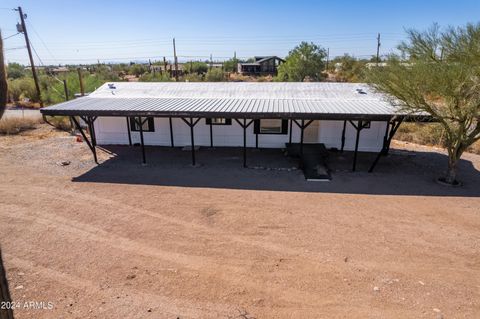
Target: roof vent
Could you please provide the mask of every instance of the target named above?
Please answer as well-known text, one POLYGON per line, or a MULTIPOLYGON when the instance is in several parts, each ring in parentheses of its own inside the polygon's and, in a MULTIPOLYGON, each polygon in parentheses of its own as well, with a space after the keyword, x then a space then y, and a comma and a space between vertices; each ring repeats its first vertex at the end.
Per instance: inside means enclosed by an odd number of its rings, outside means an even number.
POLYGON ((116 89, 115 84, 113 83, 109 83, 108 86, 109 89, 116 89))
POLYGON ((361 88, 357 88, 356 91, 358 94, 367 94, 367 92, 366 92, 361 88))

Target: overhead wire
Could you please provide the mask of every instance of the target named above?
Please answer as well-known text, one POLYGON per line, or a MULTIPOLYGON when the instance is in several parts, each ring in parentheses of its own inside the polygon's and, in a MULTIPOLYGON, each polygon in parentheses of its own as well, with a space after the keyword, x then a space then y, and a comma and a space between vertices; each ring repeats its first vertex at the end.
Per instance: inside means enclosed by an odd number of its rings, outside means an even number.
POLYGON ((16 32, 18 33, 11 35, 4 38, 2 38, 2 40, 6 40, 15 36, 19 34, 20 34, 20 32, 16 32))
POLYGON ((49 54, 53 59, 54 60, 56 60, 55 56, 53 54, 49 49, 45 43, 42 38, 36 30, 31 22, 27 20, 27 22, 33 31, 34 33, 38 38, 49 54))

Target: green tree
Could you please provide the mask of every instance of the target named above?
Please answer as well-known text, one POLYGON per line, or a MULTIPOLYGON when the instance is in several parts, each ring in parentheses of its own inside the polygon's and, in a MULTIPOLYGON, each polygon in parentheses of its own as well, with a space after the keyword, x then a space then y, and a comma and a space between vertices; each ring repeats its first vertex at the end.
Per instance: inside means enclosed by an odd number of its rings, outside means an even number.
POLYGON ((194 73, 199 74, 203 74, 207 72, 208 70, 208 65, 204 62, 195 61, 191 61, 183 64, 183 69, 185 73, 190 74, 194 73))
POLYGON ((367 72, 367 79, 378 90, 392 97, 392 102, 397 104, 402 110, 412 114, 427 113, 436 121, 441 124, 445 131, 445 142, 448 153, 448 168, 445 176, 441 180, 451 184, 456 184, 457 170, 458 163, 464 151, 480 138, 480 24, 469 24, 464 27, 455 28, 451 27, 443 31, 436 25, 426 31, 407 30, 408 40, 401 43, 398 47, 401 53, 401 57, 408 58, 407 62, 401 60, 399 56, 390 56, 385 67, 373 68, 367 72))
POLYGON ((7 68, 7 75, 9 79, 15 79, 20 78, 26 76, 25 67, 22 65, 18 63, 8 63, 7 68))
POLYGON ((313 43, 302 42, 299 45, 289 52, 285 62, 278 67, 278 74, 276 80, 279 81, 285 81, 302 82, 306 80, 320 81, 324 79, 326 75, 323 73, 325 66, 326 50, 319 46, 313 43))
POLYGON ((1 119, 6 108, 7 99, 8 93, 7 76, 5 67, 3 49, 3 40, 2 35, 0 30, 0 119, 1 119))
POLYGON ((221 69, 215 68, 209 69, 205 76, 205 81, 208 82, 220 82, 225 80, 223 71, 221 69))
POLYGON ((224 62, 224 70, 227 72, 236 72, 238 68, 238 63, 240 63, 240 60, 236 58, 232 58, 224 62))
POLYGON ((364 80, 364 73, 366 65, 366 61, 362 60, 358 60, 354 57, 348 54, 344 54, 343 56, 333 59, 329 65, 330 71, 335 71, 335 76, 337 81, 346 82, 360 82, 364 80))
POLYGON ((29 77, 20 78, 11 80, 8 80, 8 91, 14 101, 19 101, 26 98, 33 102, 37 102, 39 101, 36 90, 35 85, 33 78, 29 77))

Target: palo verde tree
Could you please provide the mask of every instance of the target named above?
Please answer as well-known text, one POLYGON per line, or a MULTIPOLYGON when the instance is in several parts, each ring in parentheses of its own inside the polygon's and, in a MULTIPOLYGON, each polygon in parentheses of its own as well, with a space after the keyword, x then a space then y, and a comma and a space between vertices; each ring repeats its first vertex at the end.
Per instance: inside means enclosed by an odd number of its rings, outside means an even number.
POLYGON ((0 118, 2 117, 6 107, 8 90, 7 83, 7 78, 4 60, 3 39, 0 30, 0 118))
POLYGON ((408 40, 403 42, 398 46, 402 56, 390 56, 385 67, 373 68, 367 72, 367 80, 378 90, 392 97, 392 102, 399 106, 401 110, 412 114, 427 113, 444 128, 448 155, 448 169, 446 175, 439 179, 450 184, 457 184, 457 167, 461 156, 466 149, 480 138, 480 24, 469 24, 464 27, 441 29, 435 24, 427 31, 407 30, 408 40))
POLYGON ((323 72, 325 68, 325 61, 327 54, 325 49, 313 43, 302 42, 291 51, 290 51, 283 64, 278 67, 278 74, 276 80, 283 81, 302 82, 306 80, 319 81, 323 80, 326 76, 323 72))

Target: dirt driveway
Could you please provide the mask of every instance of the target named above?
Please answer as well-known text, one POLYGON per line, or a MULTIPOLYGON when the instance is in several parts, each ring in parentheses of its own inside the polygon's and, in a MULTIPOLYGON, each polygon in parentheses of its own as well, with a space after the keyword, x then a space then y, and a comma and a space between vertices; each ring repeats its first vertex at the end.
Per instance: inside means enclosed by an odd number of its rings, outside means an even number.
MULTIPOLYGON (((141 166, 137 150, 113 149, 108 150, 125 155, 111 158, 112 154, 101 153, 103 164, 97 167, 93 163, 88 148, 64 133, 54 132, 44 125, 35 131, 14 137, 0 137, 0 241, 14 302, 53 302, 53 309, 36 309, 22 306, 14 312, 18 318, 480 318, 480 156, 467 154, 461 166, 462 189, 447 189, 432 182, 446 156, 427 148, 419 148, 416 154, 397 150, 412 147, 403 144, 379 165, 376 173, 359 172, 354 174, 338 167, 331 183, 306 183, 298 170, 263 170, 243 169, 237 155, 217 153, 215 165, 211 153, 199 153, 200 168, 189 168, 189 153, 149 150, 149 166, 141 166), (67 159, 71 165, 60 166, 67 159)), ((259 158, 277 155, 259 151, 259 158)))

